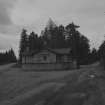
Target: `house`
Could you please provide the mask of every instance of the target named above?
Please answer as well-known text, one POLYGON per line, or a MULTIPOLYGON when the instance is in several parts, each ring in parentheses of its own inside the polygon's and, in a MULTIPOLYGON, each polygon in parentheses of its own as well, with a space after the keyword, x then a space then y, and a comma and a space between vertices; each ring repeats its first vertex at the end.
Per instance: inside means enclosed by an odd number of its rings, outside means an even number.
POLYGON ((66 69, 70 69, 74 67, 74 62, 71 55, 71 49, 69 48, 56 49, 44 48, 39 50, 33 51, 29 51, 28 47, 27 49, 22 55, 22 68, 24 69, 33 70, 31 69, 36 70, 57 70, 66 69))

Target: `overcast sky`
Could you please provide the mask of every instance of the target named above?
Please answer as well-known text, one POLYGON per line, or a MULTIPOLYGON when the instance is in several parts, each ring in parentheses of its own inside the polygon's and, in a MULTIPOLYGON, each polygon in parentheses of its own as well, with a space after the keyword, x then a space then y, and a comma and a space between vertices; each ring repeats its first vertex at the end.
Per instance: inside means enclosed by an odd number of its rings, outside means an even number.
POLYGON ((30 31, 34 31, 39 34, 42 28, 43 30, 50 16, 58 25, 61 24, 66 25, 71 22, 73 21, 75 24, 80 25, 80 27, 79 31, 86 36, 91 40, 91 45, 97 47, 98 47, 104 38, 105 30, 105 0, 0 0, 0 50, 5 50, 11 48, 11 47, 14 48, 15 52, 18 52, 19 39, 22 28, 25 28, 30 31))

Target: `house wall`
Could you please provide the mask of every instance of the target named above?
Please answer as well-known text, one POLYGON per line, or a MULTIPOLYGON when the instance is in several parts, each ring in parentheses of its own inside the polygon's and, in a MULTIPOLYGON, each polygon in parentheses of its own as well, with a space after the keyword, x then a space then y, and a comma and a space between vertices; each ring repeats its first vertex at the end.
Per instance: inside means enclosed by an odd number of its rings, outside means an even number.
POLYGON ((22 64, 27 63, 33 63, 33 57, 29 56, 25 56, 23 57, 22 58, 22 64))
POLYGON ((43 51, 33 56, 33 63, 56 63, 56 54, 50 53, 52 52, 45 51, 43 51))
POLYGON ((32 56, 26 56, 22 57, 22 61, 23 65, 25 63, 56 63, 56 54, 46 51, 43 51, 39 52, 39 53, 32 56))
POLYGON ((67 55, 64 55, 62 58, 63 62, 72 62, 72 60, 71 56, 67 55))
POLYGON ((44 63, 40 64, 42 63, 36 64, 23 64, 22 68, 25 70, 60 70, 73 69, 74 67, 72 62, 70 63, 71 62, 67 63, 50 63, 46 64, 44 63))
POLYGON ((26 56, 25 58, 25 55, 22 59, 22 64, 23 62, 22 67, 22 68, 26 70, 62 70, 75 68, 74 62, 72 60, 70 56, 66 55, 60 56, 60 59, 58 56, 60 55, 56 55, 55 53, 50 52, 46 50, 44 50, 32 56, 26 56))
POLYGON ((22 64, 26 63, 25 62, 25 57, 23 55, 22 60, 22 64))

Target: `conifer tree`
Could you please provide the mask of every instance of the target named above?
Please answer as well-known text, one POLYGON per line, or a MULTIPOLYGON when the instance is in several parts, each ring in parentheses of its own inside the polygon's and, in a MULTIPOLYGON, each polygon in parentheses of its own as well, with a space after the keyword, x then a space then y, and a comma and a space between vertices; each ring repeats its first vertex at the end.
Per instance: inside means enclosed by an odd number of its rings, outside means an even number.
POLYGON ((16 58, 15 54, 13 49, 11 48, 8 52, 9 56, 10 60, 9 58, 10 62, 16 62, 17 61, 16 58))
POLYGON ((25 50, 27 45, 27 30, 23 29, 21 33, 20 43, 19 54, 19 63, 23 62, 22 61, 22 54, 25 50))
POLYGON ((104 42, 100 45, 98 53, 100 58, 101 63, 104 68, 105 71, 105 41, 102 41, 104 42))
POLYGON ((81 33, 76 29, 80 27, 81 26, 78 26, 73 23, 72 23, 68 25, 67 24, 66 29, 68 33, 68 41, 71 42, 67 44, 70 44, 70 48, 72 49, 72 55, 74 60, 75 58, 77 65, 78 70, 80 68, 80 64, 81 60, 82 60, 86 57, 87 57, 90 50, 89 48, 90 46, 89 45, 89 41, 85 36, 81 35, 81 33))

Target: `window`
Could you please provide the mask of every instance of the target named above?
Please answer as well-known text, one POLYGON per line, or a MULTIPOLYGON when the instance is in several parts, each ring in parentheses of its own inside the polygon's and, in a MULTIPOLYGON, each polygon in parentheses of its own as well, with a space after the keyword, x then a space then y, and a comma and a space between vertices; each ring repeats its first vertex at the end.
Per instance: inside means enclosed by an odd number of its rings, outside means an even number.
POLYGON ((56 56, 56 60, 58 63, 62 62, 62 56, 58 55, 56 56))
POLYGON ((47 56, 43 56, 43 59, 46 61, 47 60, 47 56))

